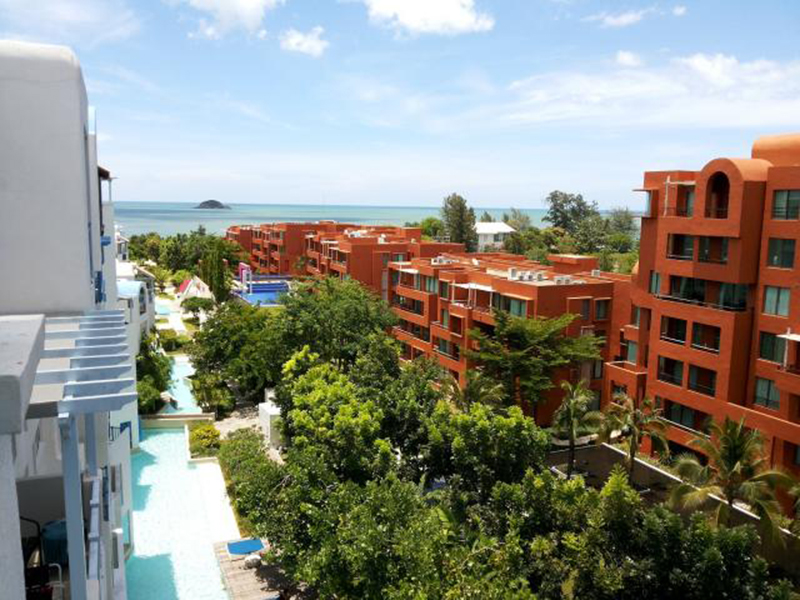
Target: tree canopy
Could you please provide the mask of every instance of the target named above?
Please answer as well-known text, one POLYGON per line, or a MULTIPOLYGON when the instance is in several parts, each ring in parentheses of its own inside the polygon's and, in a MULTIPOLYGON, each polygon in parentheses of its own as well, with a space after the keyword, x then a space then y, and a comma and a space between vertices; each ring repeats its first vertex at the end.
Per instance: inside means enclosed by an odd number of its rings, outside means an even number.
POLYGON ((468 206, 467 201, 459 195, 454 193, 448 196, 444 199, 441 211, 441 215, 445 233, 449 236, 450 242, 463 243, 468 252, 474 252, 477 248, 477 235, 475 227, 476 220, 474 210, 468 206))

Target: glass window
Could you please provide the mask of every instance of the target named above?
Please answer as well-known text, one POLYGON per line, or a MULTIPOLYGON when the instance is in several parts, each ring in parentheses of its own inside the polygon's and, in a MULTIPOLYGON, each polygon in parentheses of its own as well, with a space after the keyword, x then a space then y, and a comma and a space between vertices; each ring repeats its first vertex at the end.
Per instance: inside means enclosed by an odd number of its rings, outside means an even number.
POLYGON ((748 287, 746 284, 720 283, 719 294, 719 305, 724 308, 739 310, 744 310, 747 305, 747 297, 748 287))
POLYGON ((630 363, 636 364, 638 356, 638 343, 631 341, 627 341, 627 348, 626 361, 630 363))
POLYGON ((768 248, 767 265, 772 267, 789 268, 793 268, 795 252, 795 240, 791 239, 786 239, 770 238, 768 248))
POLYGON ((609 314, 609 310, 610 300, 597 300, 595 307, 595 320, 603 320, 608 319, 609 314))
POLYGON ((692 347, 700 349, 715 352, 719 351, 720 345, 721 331, 719 327, 696 322, 694 322, 692 329, 692 347))
POLYGON ((521 300, 513 298, 510 299, 509 310, 510 314, 515 315, 513 316, 523 317, 527 315, 526 309, 527 305, 526 301, 521 300))
POLYGON ((754 403, 774 410, 778 410, 780 406, 779 398, 779 394, 774 382, 771 380, 757 377, 756 380, 754 403))
POLYGON ((774 362, 782 363, 784 359, 786 346, 786 340, 777 336, 776 334, 767 332, 760 332, 759 354, 759 358, 774 362))
POLYGON ((672 401, 669 406, 668 417, 670 421, 680 424, 688 428, 694 429, 695 423, 695 411, 688 407, 672 401))
POLYGON ((715 396, 716 384, 716 372, 711 370, 695 366, 690 364, 689 373, 689 382, 688 386, 691 390, 711 396, 715 396))
POLYGON ((800 216, 800 190, 780 190, 775 192, 772 211, 772 219, 798 219, 800 216))
POLYGON ((650 277, 649 292, 656 295, 660 293, 661 283, 660 273, 651 270, 650 277))
POLYGON ((449 311, 446 309, 442 309, 441 314, 441 322, 443 327, 448 328, 449 326, 449 311))
POLYGON ((433 277, 425 277, 425 291, 429 293, 436 293, 438 288, 438 280, 433 277))
POLYGON ((695 197, 695 189, 687 189, 685 193, 685 205, 684 210, 685 216, 692 216, 693 212, 695 197))
POLYGON ((800 465, 800 445, 795 445, 794 462, 795 465, 800 465))
POLYGON ((641 315, 641 309, 637 306, 633 306, 632 309, 631 324, 637 327, 641 326, 640 325, 641 315))
POLYGON ((658 379, 675 385, 682 385, 683 373, 683 362, 673 359, 661 356, 658 357, 658 379))
POLYGON ((439 288, 439 296, 446 299, 449 298, 449 284, 448 282, 440 281, 439 288))
POLYGON ((405 259, 405 255, 402 253, 397 253, 392 255, 392 261, 399 262, 403 262, 405 259))
POLYGON ((581 305, 580 310, 581 318, 584 320, 589 320, 591 317, 590 311, 591 309, 591 303, 589 299, 581 300, 581 305))
POLYGON ((602 360, 595 360, 592 365, 592 376, 591 374, 592 379, 601 379, 603 376, 603 364, 604 364, 602 360))
POLYGON ((763 313, 767 314, 787 317, 789 314, 790 289, 771 286, 765 286, 763 313))
POLYGON ((382 264, 385 268, 388 264, 389 260, 389 255, 388 253, 383 253, 381 256, 382 260, 382 264))

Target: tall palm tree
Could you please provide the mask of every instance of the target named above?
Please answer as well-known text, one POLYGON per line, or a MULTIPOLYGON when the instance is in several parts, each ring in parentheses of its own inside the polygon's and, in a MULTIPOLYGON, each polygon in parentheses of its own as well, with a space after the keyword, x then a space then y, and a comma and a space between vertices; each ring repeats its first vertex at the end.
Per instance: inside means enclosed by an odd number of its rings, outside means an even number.
POLYGON ((496 408, 504 406, 505 402, 505 389, 502 384, 489 377, 479 370, 472 370, 467 373, 466 386, 462 389, 455 378, 451 376, 445 380, 444 385, 447 395, 453 404, 460 410, 467 411, 472 404, 480 403, 492 406, 496 408))
POLYGON ((596 428, 603 422, 601 413, 589 410, 591 401, 593 397, 584 380, 580 380, 575 385, 567 381, 562 382, 561 386, 565 393, 561 404, 554 415, 553 426, 555 433, 562 438, 567 437, 569 444, 567 471, 567 477, 571 478, 574 469, 575 457, 575 443, 581 432, 586 432, 596 428))
POLYGON ((598 442, 606 442, 610 440, 613 434, 619 432, 623 437, 627 437, 628 447, 627 463, 629 480, 633 481, 635 462, 639 447, 646 438, 650 440, 652 448, 663 455, 667 455, 669 451, 665 435, 666 426, 661 417, 661 409, 655 408, 651 400, 646 398, 637 405, 633 398, 624 393, 615 395, 614 399, 606 408, 602 415, 602 424, 599 431, 598 442))
POLYGON ((704 466, 696 456, 687 454, 678 457, 675 465, 677 472, 685 481, 672 489, 671 504, 689 509, 709 507, 708 498, 713 495, 725 500, 718 503, 714 513, 716 523, 728 525, 732 506, 737 499, 745 502, 760 518, 765 531, 773 536, 779 532, 775 518, 782 512, 774 494, 778 488, 789 488, 793 483, 792 478, 783 472, 766 468, 768 463, 763 453, 763 441, 759 432, 745 428, 744 419, 737 422, 726 417, 721 425, 712 421, 709 426, 710 437, 696 437, 688 443, 703 452, 709 460, 704 466))

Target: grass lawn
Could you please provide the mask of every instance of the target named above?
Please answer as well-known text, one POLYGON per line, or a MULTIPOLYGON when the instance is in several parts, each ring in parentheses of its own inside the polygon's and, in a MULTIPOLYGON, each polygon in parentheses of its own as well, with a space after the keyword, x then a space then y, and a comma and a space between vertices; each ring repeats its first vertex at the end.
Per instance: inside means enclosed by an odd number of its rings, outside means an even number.
POLYGON ((199 326, 198 320, 194 318, 183 318, 183 322, 186 327, 189 334, 194 334, 198 330, 199 326))

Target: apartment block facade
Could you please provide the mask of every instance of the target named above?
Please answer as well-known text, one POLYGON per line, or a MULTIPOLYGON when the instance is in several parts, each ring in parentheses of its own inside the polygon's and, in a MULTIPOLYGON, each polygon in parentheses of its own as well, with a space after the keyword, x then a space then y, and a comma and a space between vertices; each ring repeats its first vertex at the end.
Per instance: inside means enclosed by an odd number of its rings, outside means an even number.
MULTIPOLYGON (((595 405, 599 408, 603 386, 603 363, 618 352, 620 340, 615 323, 630 311, 626 300, 629 277, 599 272, 596 258, 570 255, 551 255, 549 266, 504 253, 445 253, 432 257, 390 262, 390 305, 400 320, 393 332, 402 345, 404 358, 413 359, 423 355, 434 358, 463 386, 472 365, 466 351, 475 347, 467 332, 473 329, 491 331, 495 325, 494 310, 503 310, 520 317, 555 317, 569 313, 577 316, 565 333, 571 336, 593 334, 605 339, 601 359, 557 374, 556 380, 585 378, 596 396, 595 405)), ((545 424, 550 422, 562 396, 561 390, 555 387, 537 407, 536 420, 545 424)))
POLYGON ((762 431, 771 463, 800 474, 800 259, 796 253, 800 234, 800 135, 763 137, 754 143, 750 159, 714 159, 698 171, 645 172, 642 190, 646 199, 642 224, 640 261, 632 276, 630 313, 621 328, 621 353, 606 365, 606 396, 621 390, 636 398, 651 397, 661 406, 670 425, 667 435, 675 451, 686 451, 689 440, 704 430, 710 417, 719 422, 726 417, 744 420, 749 427, 762 431))

